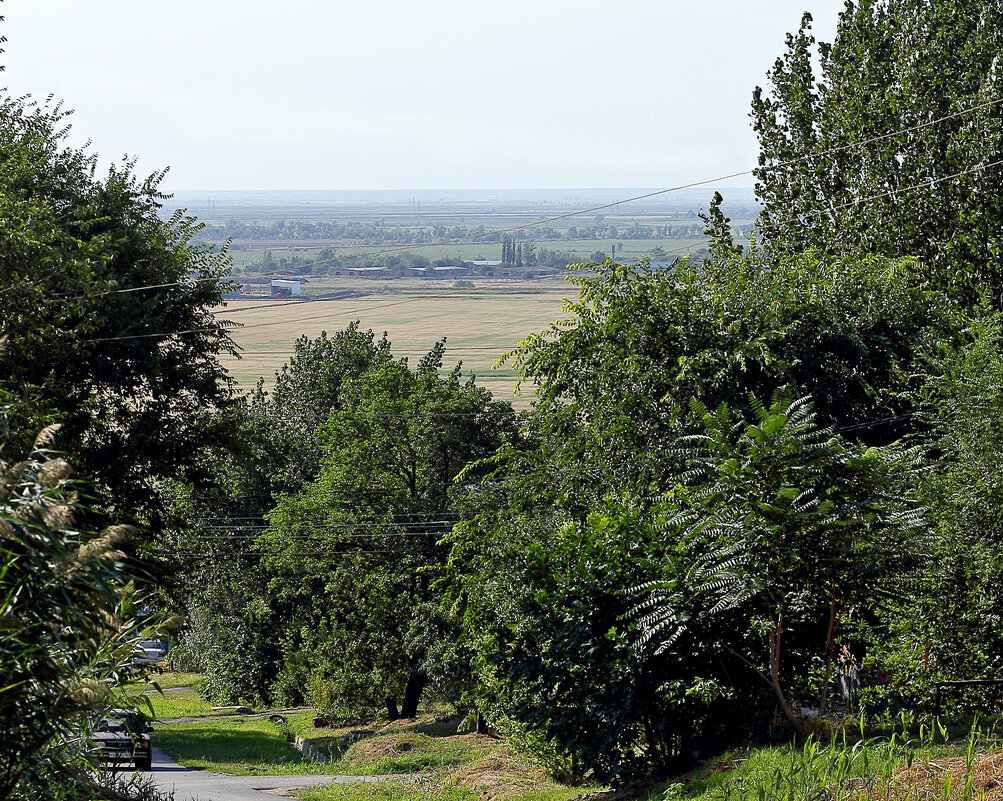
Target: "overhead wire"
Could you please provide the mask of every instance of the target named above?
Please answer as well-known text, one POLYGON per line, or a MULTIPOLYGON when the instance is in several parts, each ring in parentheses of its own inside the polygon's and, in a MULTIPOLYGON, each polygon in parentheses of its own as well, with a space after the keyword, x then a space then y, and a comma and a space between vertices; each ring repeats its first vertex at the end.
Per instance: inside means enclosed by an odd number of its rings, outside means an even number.
MULTIPOLYGON (((301 266, 316 266, 363 256, 373 256, 415 249, 447 246, 536 227, 569 218, 592 213, 687 189, 719 183, 746 175, 754 175, 757 170, 775 170, 796 165, 813 158, 820 158, 849 150, 859 149, 887 139, 925 129, 941 123, 1003 103, 1003 97, 989 99, 975 105, 917 124, 834 147, 751 169, 662 189, 586 208, 547 217, 530 222, 451 239, 428 243, 415 243, 387 248, 364 253, 333 257, 314 261, 301 266)), ((93 297, 136 292, 148 289, 190 285, 198 281, 218 281, 218 277, 213 277, 109 290, 88 296, 93 297)), ((958 177, 968 173, 964 172, 946 178, 958 177)), ((876 195, 872 199, 885 195, 876 195)))
MULTIPOLYGON (((833 212, 857 206, 880 198, 901 196, 951 180, 1002 165, 1003 158, 987 164, 983 164, 942 177, 928 180, 921 183, 859 198, 844 204, 826 210, 790 216, 787 222, 819 216, 824 216, 833 212)), ((186 329, 163 333, 153 333, 97 338, 81 341, 87 343, 99 343, 160 337, 164 338, 192 333, 245 330, 288 324, 288 320, 276 320, 250 324, 223 325, 191 329, 186 329)), ((342 314, 350 316, 362 311, 386 308, 421 301, 421 297, 353 310, 342 314)), ((297 318, 298 323, 317 319, 329 319, 328 313, 297 318)))
MULTIPOLYGON (((427 537, 436 536, 442 538, 454 533, 452 529, 426 532, 389 532, 382 530, 373 534, 337 534, 335 538, 324 536, 332 533, 329 529, 343 525, 349 527, 354 524, 334 524, 314 529, 312 534, 279 534, 276 540, 266 539, 263 534, 273 526, 236 526, 233 530, 256 532, 247 534, 196 535, 195 541, 205 544, 253 540, 265 546, 288 542, 306 542, 329 541, 336 543, 351 539, 370 539, 381 536, 388 538, 427 537)), ((920 416, 922 412, 911 412, 829 429, 834 433, 863 429, 920 416)), ((401 554, 399 550, 355 550, 342 551, 295 551, 296 556, 351 556, 373 554, 401 554)), ((519 478, 534 477, 551 477, 556 473, 573 473, 581 475, 582 471, 577 468, 572 470, 550 470, 539 473, 519 473, 519 478)), ((227 551, 226 556, 241 555, 261 558, 273 555, 264 549, 239 552, 227 551)), ((602 469, 616 466, 649 467, 653 463, 639 464, 631 459, 617 464, 596 466, 602 469)), ((179 555, 191 554, 203 556, 203 552, 190 548, 175 552, 179 555)), ((437 524, 459 523, 465 520, 458 514, 455 520, 437 520, 437 524)), ((252 494, 244 497, 270 497, 263 494, 252 494)), ((212 519, 226 519, 224 516, 212 519)), ((235 519, 247 519, 243 516, 235 519)))
MULTIPOLYGON (((403 536, 399 533, 387 532, 385 528, 397 526, 411 527, 441 525, 459 522, 463 519, 458 513, 435 512, 440 519, 425 521, 342 523, 328 523, 319 516, 297 517, 297 522, 306 522, 325 531, 335 528, 379 530, 384 536, 403 536), (451 519, 441 519, 448 515, 451 519)), ((521 479, 530 478, 551 478, 558 475, 588 476, 590 472, 608 471, 616 468, 643 469, 664 467, 656 461, 640 462, 634 459, 560 469, 553 468, 537 472, 520 470, 517 477, 521 479)), ((829 431, 835 434, 866 429, 923 416, 924 412, 914 411, 841 426, 822 427, 821 432, 829 431)), ((219 526, 207 526, 205 530, 265 531, 274 528, 274 524, 253 524, 235 523, 233 527, 219 526)), ((261 520, 261 515, 216 515, 196 519, 215 522, 261 520)), ((480 489, 490 488, 492 484, 499 485, 511 476, 501 476, 501 481, 493 477, 484 477, 468 485, 480 489)), ((363 491, 349 490, 340 493, 345 495, 400 492, 398 488, 371 488, 363 491)), ((233 500, 253 498, 273 498, 269 493, 253 493, 237 496, 233 500)), ((417 536, 424 536, 427 532, 413 532, 417 536)), ((218 535, 224 539, 231 535, 218 535)), ((219 500, 203 498, 201 500, 219 500)))

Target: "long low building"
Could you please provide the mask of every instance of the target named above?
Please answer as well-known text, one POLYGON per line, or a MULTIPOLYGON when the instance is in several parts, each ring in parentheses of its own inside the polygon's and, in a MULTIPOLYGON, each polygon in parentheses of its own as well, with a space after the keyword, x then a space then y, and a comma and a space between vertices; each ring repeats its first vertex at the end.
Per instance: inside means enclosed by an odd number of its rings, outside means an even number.
POLYGON ((343 271, 347 275, 355 277, 375 279, 389 277, 391 274, 387 268, 378 266, 369 266, 371 267, 352 268, 348 268, 343 271))

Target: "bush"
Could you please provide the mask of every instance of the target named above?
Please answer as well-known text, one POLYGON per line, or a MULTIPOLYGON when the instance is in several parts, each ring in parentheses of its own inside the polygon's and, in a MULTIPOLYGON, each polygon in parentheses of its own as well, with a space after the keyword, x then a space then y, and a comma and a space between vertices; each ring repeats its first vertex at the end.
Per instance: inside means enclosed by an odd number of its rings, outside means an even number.
POLYGON ((0 695, 0 799, 92 799, 97 791, 88 752, 87 719, 108 706, 122 706, 121 690, 123 682, 139 671, 130 664, 133 650, 148 633, 135 621, 130 580, 119 545, 130 533, 125 526, 114 526, 96 535, 76 527, 75 520, 89 513, 80 499, 80 483, 69 478, 71 470, 67 462, 48 449, 57 428, 52 425, 37 437, 30 457, 11 466, 0 459, 0 618, 6 623, 0 631, 0 674, 4 688, 0 695))

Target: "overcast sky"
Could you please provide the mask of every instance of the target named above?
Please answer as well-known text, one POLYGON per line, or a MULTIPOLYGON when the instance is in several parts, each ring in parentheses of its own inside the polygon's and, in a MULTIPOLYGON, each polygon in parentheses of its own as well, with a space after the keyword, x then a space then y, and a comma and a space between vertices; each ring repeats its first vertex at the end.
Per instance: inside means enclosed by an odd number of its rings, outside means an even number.
MULTIPOLYGON (((750 96, 806 10, 813 12, 817 35, 830 40, 842 0, 444 0, 433 2, 310 0, 8 0, 2 4, 6 72, 0 78, 11 93, 53 94, 72 109, 75 141, 90 139, 104 162, 135 155, 143 174, 170 165, 166 189, 321 189, 665 187, 753 168, 757 151, 748 116, 750 96)), ((730 183, 751 186, 751 176, 730 183)))

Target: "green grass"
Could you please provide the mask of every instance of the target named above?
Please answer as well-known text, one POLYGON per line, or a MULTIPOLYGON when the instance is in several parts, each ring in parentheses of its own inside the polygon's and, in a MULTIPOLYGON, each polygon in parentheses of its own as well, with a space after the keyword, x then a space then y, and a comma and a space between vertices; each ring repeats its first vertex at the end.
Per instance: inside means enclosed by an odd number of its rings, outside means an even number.
POLYGON ((334 763, 322 763, 307 759, 286 740, 281 730, 266 719, 228 718, 195 723, 162 725, 154 729, 154 743, 177 761, 186 767, 239 775, 267 774, 272 775, 288 775, 318 773, 335 773, 334 763), (252 771, 248 767, 259 768, 252 771))
POLYGON ((125 687, 127 691, 133 693, 154 690, 158 687, 165 690, 181 687, 196 687, 204 679, 204 674, 198 673, 170 672, 155 672, 150 673, 146 681, 129 682, 125 687))
POLYGON ((509 797, 507 801, 567 801, 587 793, 600 791, 604 788, 586 787, 573 787, 557 785, 542 787, 528 790, 509 797))
POLYGON ((174 672, 151 673, 146 682, 130 682, 124 689, 144 714, 152 714, 157 718, 194 717, 218 714, 213 712, 211 704, 200 697, 195 687, 203 680, 203 674, 174 672))
POLYGON ((310 788, 299 791, 295 796, 303 801, 474 801, 479 795, 473 790, 453 786, 445 787, 431 777, 423 777, 415 781, 389 781, 374 783, 352 784, 335 784, 310 788))
POLYGON ((999 747, 999 740, 990 733, 976 731, 966 740, 945 742, 946 730, 926 728, 914 737, 893 736, 855 741, 850 738, 821 743, 813 740, 802 747, 789 746, 725 753, 651 795, 649 801, 759 801, 763 799, 804 799, 905 801, 909 799, 976 799, 984 796, 982 754, 999 747))
MULTIPOLYGON (((484 789, 457 785, 446 773, 423 773, 417 777, 366 783, 337 783, 299 790, 294 796, 302 801, 474 801, 485 796, 484 789)), ((519 783, 493 785, 489 797, 500 801, 569 801, 587 792, 593 792, 601 788, 568 787, 547 782, 529 788, 519 783)))
MULTIPOLYGON (((300 752, 286 742, 283 731, 267 719, 251 718, 216 717, 193 723, 164 724, 154 728, 157 744, 184 766, 226 773, 248 774, 245 765, 263 765, 267 772, 290 773, 314 772, 361 776, 405 774, 452 767, 471 762, 489 751, 481 739, 461 736, 436 736, 416 731, 397 731, 368 738, 354 744, 337 760, 322 765, 303 758, 300 752)), ((319 747, 329 746, 337 757, 337 743, 350 728, 314 729, 309 722, 312 712, 289 716, 288 730, 310 740, 319 747)), ((419 724, 439 733, 434 724, 419 724)))
POLYGON ((341 754, 339 747, 345 734, 361 726, 313 727, 314 711, 288 713, 281 727, 264 718, 208 717, 195 723, 165 724, 155 727, 154 743, 185 767, 239 775, 290 775, 316 773, 359 777, 360 781, 304 790, 298 797, 308 801, 474 801, 488 793, 494 801, 569 801, 585 790, 552 783, 535 763, 513 754, 501 741, 478 735, 457 733, 459 721, 442 710, 427 713, 414 720, 368 727, 377 733, 354 743, 341 754), (327 764, 307 759, 287 741, 286 734, 296 734, 321 748, 327 746, 336 758, 327 764), (362 777, 393 776, 395 778, 361 781, 362 777))
POLYGON ((371 737, 353 744, 338 763, 338 772, 345 775, 386 775, 423 772, 427 770, 453 767, 470 762, 486 754, 491 748, 478 738, 457 736, 439 737, 412 731, 407 731, 371 737))
MULTIPOLYGON (((336 784, 304 789, 294 796, 304 801, 472 801, 481 797, 480 793, 472 789, 459 787, 446 782, 436 781, 434 777, 423 777, 412 781, 394 781, 360 784, 336 784)), ((535 789, 504 796, 505 801, 568 801, 582 794, 582 788, 554 787, 543 789, 535 789)))
POLYGON ((154 682, 162 689, 182 687, 188 687, 195 688, 204 678, 204 674, 200 673, 172 672, 166 672, 162 673, 154 673, 149 676, 150 681, 142 689, 153 689, 152 684, 154 682))
POLYGON ((426 770, 453 767, 471 762, 489 752, 495 745, 480 738, 456 735, 458 719, 443 719, 431 714, 419 718, 416 722, 362 739, 352 745, 342 754, 338 748, 346 735, 360 726, 313 727, 314 712, 303 712, 287 715, 289 730, 320 748, 327 750, 338 759, 331 771, 343 775, 389 775, 421 772, 426 770))
POLYGON ((200 697, 194 689, 185 689, 180 691, 148 694, 143 697, 150 702, 156 719, 187 717, 199 717, 221 714, 213 711, 213 704, 200 697))

